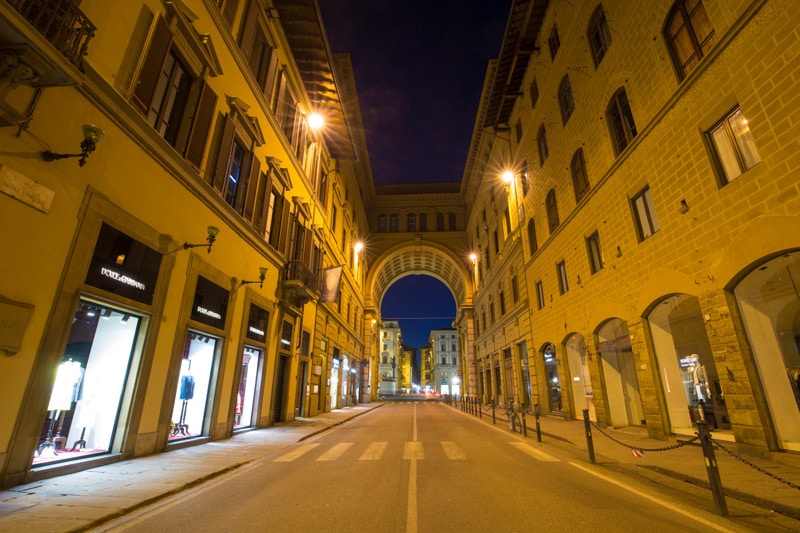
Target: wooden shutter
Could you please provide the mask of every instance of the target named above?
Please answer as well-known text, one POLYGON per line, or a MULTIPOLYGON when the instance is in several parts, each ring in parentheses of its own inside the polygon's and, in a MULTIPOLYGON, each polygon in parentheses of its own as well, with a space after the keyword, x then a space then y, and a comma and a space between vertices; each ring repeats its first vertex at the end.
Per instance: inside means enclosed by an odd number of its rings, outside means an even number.
POLYGON ((288 249, 293 228, 290 227, 291 209, 291 203, 284 198, 281 215, 281 223, 278 229, 279 233, 278 244, 277 249, 286 255, 288 253, 288 249))
POLYGON ((311 269, 312 262, 311 261, 313 249, 313 240, 314 234, 313 230, 309 228, 305 230, 302 246, 303 246, 301 258, 302 262, 311 269))
POLYGON ((258 190, 263 196, 261 208, 260 212, 254 214, 258 223, 257 228, 262 235, 266 232, 266 222, 272 190, 272 171, 267 171, 261 177, 263 182, 258 190))
POLYGON ((223 10, 223 15, 227 22, 232 26, 235 16, 239 2, 239 0, 226 0, 223 10))
POLYGON ((254 154, 251 154, 251 163, 249 177, 247 183, 247 189, 243 214, 244 218, 252 222, 256 197, 259 187, 260 162, 254 154))
POLYGON ((158 17, 155 26, 148 51, 142 66, 133 94, 133 104, 146 116, 153 98, 156 88, 172 39, 172 35, 168 25, 162 17, 158 17))
POLYGON ((244 20, 244 24, 240 41, 240 48, 249 62, 254 40, 255 32, 258 22, 258 4, 255 0, 251 0, 244 20))
POLYGON ((217 96, 206 83, 203 82, 202 91, 194 118, 186 151, 185 156, 188 161, 198 169, 200 168, 205 148, 214 114, 217 98, 217 96))
POLYGON ((278 71, 279 64, 277 50, 271 47, 270 52, 269 64, 264 89, 264 93, 268 100, 274 88, 276 76, 278 71))
POLYGON ((223 131, 218 153, 215 171, 212 180, 213 187, 222 193, 225 184, 226 174, 228 170, 230 155, 232 148, 234 137, 234 123, 230 115, 226 115, 224 120, 223 131))

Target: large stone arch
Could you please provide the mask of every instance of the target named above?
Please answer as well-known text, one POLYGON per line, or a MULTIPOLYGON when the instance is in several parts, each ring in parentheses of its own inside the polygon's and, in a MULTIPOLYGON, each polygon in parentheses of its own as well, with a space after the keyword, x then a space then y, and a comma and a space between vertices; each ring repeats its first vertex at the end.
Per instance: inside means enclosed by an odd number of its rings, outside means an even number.
POLYGON ((416 274, 429 275, 441 281, 451 292, 455 301, 457 313, 465 307, 471 307, 473 291, 473 283, 472 276, 463 258, 446 246, 436 242, 416 239, 392 245, 381 251, 373 260, 367 276, 365 299, 369 306, 379 309, 383 297, 390 286, 396 281, 406 276, 416 274))

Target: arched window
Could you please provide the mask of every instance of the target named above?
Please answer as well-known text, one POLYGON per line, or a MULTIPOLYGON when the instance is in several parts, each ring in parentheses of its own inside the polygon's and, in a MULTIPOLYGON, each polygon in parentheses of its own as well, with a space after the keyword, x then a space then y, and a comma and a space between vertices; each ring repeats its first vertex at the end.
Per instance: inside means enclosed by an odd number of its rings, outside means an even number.
POLYGON ((527 228, 528 232, 528 236, 530 251, 531 255, 535 254, 538 250, 538 243, 536 233, 535 223, 532 217, 528 222, 527 228))
POLYGON ((589 190, 589 184, 583 152, 582 148, 579 148, 574 154, 570 166, 576 201, 577 204, 589 190))
POLYGON ((610 100, 606 113, 606 117, 610 128, 615 155, 619 155, 624 150, 637 134, 636 128, 625 89, 620 87, 610 100))
POLYGON ((538 131, 537 136, 537 143, 539 152, 540 162, 540 166, 543 165, 549 154, 549 153, 546 135, 546 130, 544 125, 541 125, 538 131))
POLYGON ((546 199, 546 209, 549 228, 551 233, 555 231, 560 222, 559 217, 557 204, 556 193, 555 189, 551 189, 548 193, 546 199))
POLYGON ((408 232, 412 232, 416 231, 416 215, 413 213, 409 213, 407 216, 407 230, 408 232))
POLYGON ((707 15, 701 0, 678 0, 668 14, 663 31, 665 39, 679 78, 682 79, 690 73, 713 46, 716 41, 715 31, 707 15))
POLYGON ((392 232, 397 232, 398 230, 398 215, 396 214, 391 214, 390 217, 390 226, 389 231, 392 232))
POLYGON ((380 214, 378 218, 378 232, 386 232, 386 215, 384 214, 380 214))
POLYGON ((611 36, 602 4, 599 4, 595 10, 590 20, 588 31, 588 39, 591 49, 595 68, 597 68, 602 60, 611 43, 611 36))
POLYGON ((568 75, 565 75, 561 80, 558 91, 558 97, 563 125, 565 125, 569 119, 574 109, 574 103, 570 81, 568 75))

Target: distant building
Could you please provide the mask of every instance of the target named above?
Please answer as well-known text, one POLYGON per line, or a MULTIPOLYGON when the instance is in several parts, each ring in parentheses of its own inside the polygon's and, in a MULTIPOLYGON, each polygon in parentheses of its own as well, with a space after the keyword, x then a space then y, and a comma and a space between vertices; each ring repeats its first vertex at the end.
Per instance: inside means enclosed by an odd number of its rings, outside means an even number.
POLYGON ((457 330, 453 328, 432 330, 429 338, 431 367, 431 381, 432 389, 441 393, 457 396, 461 394, 461 375, 459 363, 459 346, 457 330))
POLYGON ((398 381, 398 377, 401 371, 398 367, 400 364, 402 341, 402 336, 398 321, 386 321, 380 331, 380 356, 378 368, 380 376, 379 394, 394 394, 399 388, 398 381))

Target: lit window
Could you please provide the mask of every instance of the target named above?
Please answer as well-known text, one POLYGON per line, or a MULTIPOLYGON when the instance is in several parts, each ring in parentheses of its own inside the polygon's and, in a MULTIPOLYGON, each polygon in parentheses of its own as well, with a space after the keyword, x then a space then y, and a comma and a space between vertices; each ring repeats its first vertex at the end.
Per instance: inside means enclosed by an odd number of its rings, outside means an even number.
POLYGON ((707 133, 714 148, 715 154, 723 175, 723 185, 733 180, 752 167, 760 161, 760 157, 756 148, 748 122, 742 113, 741 109, 737 106, 707 133))

